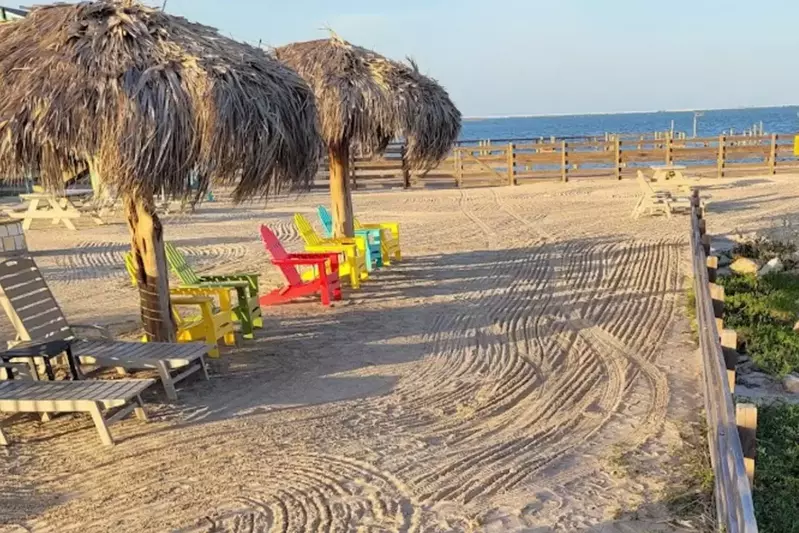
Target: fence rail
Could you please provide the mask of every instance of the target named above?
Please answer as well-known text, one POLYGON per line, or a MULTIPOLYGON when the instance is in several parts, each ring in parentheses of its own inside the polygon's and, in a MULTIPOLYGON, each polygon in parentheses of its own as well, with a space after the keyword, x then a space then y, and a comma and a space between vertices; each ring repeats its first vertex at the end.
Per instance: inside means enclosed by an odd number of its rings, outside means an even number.
MULTIPOLYGON (((569 140, 497 142, 455 146, 448 157, 436 167, 424 173, 412 172, 406 164, 403 144, 392 144, 383 157, 354 157, 351 166, 351 174, 356 186, 406 187, 445 184, 450 186, 513 185, 546 180, 566 181, 586 177, 605 177, 619 179, 633 177, 638 169, 658 164, 685 165, 693 175, 705 177, 725 177, 754 173, 771 174, 799 171, 799 160, 793 153, 794 134, 744 135, 696 138, 674 137, 666 133, 663 137, 645 136, 610 136, 606 139, 584 138, 569 140)), ((327 173, 321 172, 317 181, 326 181, 327 173)))
POLYGON ((755 518, 751 487, 747 474, 731 388, 720 335, 724 330, 720 317, 723 311, 715 301, 710 289, 717 287, 710 283, 709 270, 711 264, 708 260, 710 240, 706 233, 704 215, 699 206, 699 195, 695 193, 693 199, 690 240, 699 342, 703 371, 703 383, 710 453, 715 479, 715 498, 719 531, 730 533, 757 533, 758 529, 755 518))

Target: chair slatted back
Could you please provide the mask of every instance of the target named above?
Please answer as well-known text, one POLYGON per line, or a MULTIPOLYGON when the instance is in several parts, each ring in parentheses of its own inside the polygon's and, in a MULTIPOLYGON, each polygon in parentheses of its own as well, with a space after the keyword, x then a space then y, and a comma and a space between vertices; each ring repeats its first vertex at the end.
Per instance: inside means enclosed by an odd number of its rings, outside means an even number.
POLYGON ((8 302, 10 309, 17 317, 9 316, 17 331, 18 336, 24 340, 66 340, 76 338, 34 260, 29 255, 0 261, 0 285, 8 302))
POLYGON ((182 283, 188 285, 196 285, 201 283, 200 279, 192 268, 187 262, 184 255, 175 247, 170 243, 166 242, 164 245, 167 261, 173 273, 178 276, 182 283))
MULTIPOLYGON (((265 225, 261 225, 260 230, 262 240, 267 250, 275 260, 289 259, 289 255, 282 244, 272 230, 265 225)), ((301 277, 297 269, 293 265, 279 264, 278 266, 289 284, 292 286, 299 286, 303 284, 301 277)))
POLYGON ((333 223, 331 215, 329 211, 326 207, 320 205, 317 207, 317 211, 320 221, 325 232, 327 237, 333 237, 333 223))
POLYGON ((317 245, 324 244, 323 240, 319 236, 313 228, 308 220, 300 213, 295 213, 294 218, 295 226, 296 226, 301 237, 308 245, 317 245))

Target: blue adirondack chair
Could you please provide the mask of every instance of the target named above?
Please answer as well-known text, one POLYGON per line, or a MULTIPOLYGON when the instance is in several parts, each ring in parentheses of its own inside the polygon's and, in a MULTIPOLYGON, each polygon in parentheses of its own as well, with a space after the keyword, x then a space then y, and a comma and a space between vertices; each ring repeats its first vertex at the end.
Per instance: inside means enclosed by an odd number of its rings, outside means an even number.
MULTIPOLYGON (((354 231, 356 236, 362 236, 366 239, 372 261, 374 267, 383 267, 383 262, 381 240, 381 231, 378 229, 362 229, 354 231)), ((329 211, 326 207, 320 205, 316 209, 326 237, 333 238, 333 224, 331 215, 329 211)), ((372 267, 367 264, 367 270, 371 271, 372 267)))

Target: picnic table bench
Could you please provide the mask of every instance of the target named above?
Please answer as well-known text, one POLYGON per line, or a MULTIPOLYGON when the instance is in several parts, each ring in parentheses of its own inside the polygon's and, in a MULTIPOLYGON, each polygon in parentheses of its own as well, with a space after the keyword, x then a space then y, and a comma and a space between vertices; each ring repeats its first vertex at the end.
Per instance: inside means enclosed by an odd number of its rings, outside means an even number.
POLYGON ((58 194, 39 192, 20 194, 20 199, 28 205, 22 210, 12 210, 7 212, 9 217, 23 220, 23 230, 29 230, 34 219, 50 219, 54 225, 63 223, 65 227, 71 230, 77 230, 71 219, 78 219, 86 212, 98 224, 103 224, 104 222, 99 213, 92 206, 85 210, 78 200, 87 199, 93 195, 92 189, 68 189, 58 194))

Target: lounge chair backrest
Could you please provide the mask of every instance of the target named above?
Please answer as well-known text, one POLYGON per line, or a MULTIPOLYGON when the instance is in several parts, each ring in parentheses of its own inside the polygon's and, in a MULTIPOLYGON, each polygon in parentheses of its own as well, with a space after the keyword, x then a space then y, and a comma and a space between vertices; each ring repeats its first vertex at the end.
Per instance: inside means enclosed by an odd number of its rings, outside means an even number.
POLYGON ((167 241, 164 245, 167 261, 173 273, 178 276, 182 283, 188 285, 195 285, 200 284, 201 280, 185 259, 184 255, 175 247, 167 241))
POLYGON ((295 213, 294 218, 295 226, 296 226, 301 237, 308 245, 316 245, 323 244, 322 240, 313 228, 308 220, 300 213, 295 213))
MULTIPOLYGON (((279 260, 287 259, 289 255, 277 237, 271 229, 265 225, 261 225, 260 230, 262 240, 267 250, 275 260, 279 260)), ((299 286, 303 284, 301 277, 296 268, 292 265, 280 264, 278 266, 289 284, 293 286, 299 286)))
POLYGON ((329 211, 326 207, 320 205, 317 208, 318 215, 323 228, 325 231, 327 237, 333 237, 333 223, 331 215, 329 211))
POLYGON ((17 317, 10 317, 19 337, 24 340, 52 340, 71 339, 75 337, 53 295, 33 259, 27 255, 8 259, 0 263, 0 285, 12 311, 17 317))

